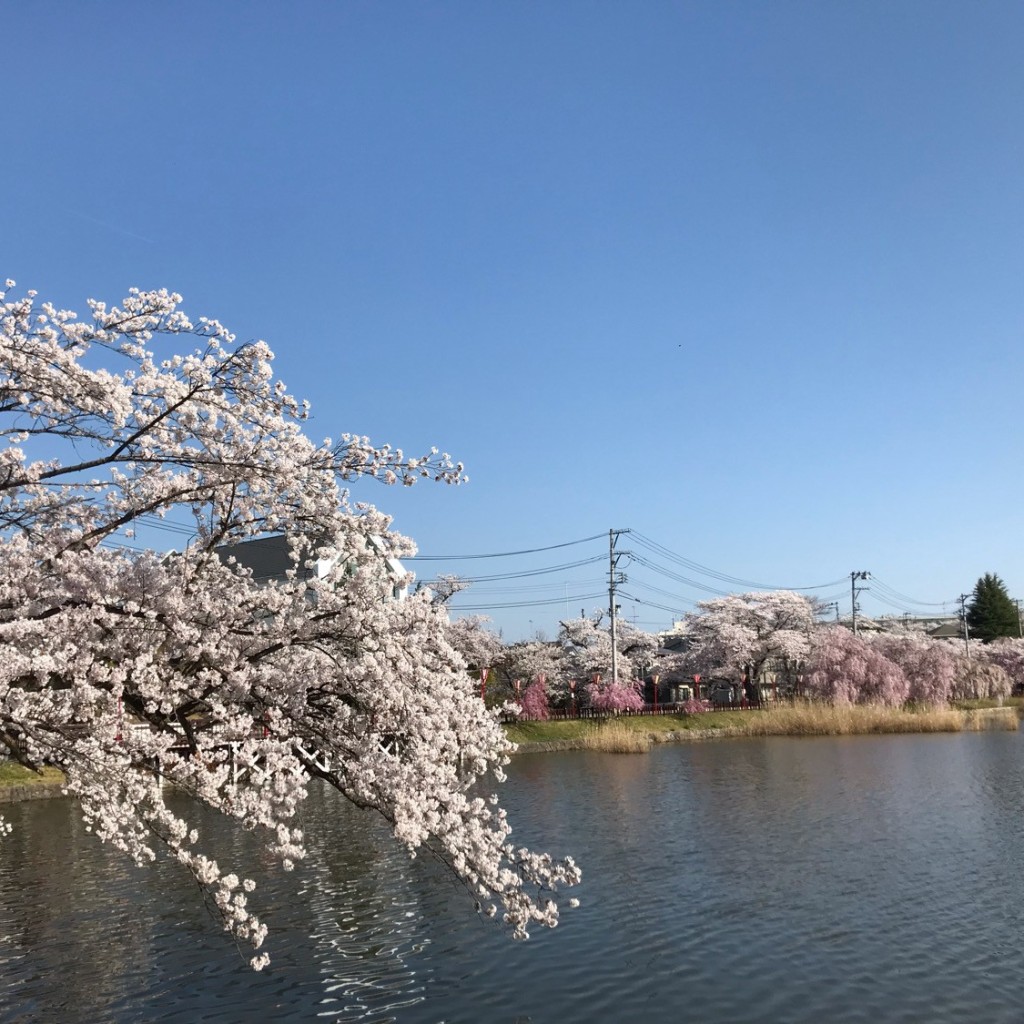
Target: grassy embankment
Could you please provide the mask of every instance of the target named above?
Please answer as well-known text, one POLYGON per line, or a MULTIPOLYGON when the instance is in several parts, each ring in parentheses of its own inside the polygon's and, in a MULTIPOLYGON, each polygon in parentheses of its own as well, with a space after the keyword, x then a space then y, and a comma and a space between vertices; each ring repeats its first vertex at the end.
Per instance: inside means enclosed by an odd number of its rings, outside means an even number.
POLYGON ((996 706, 995 702, 970 702, 970 706, 933 709, 898 709, 870 706, 837 707, 813 704, 789 704, 763 711, 711 712, 693 715, 673 715, 614 718, 604 722, 580 721, 521 722, 505 726, 508 737, 518 744, 546 743, 562 741, 575 747, 613 752, 643 752, 659 739, 706 738, 717 734, 724 736, 831 736, 865 734, 947 732, 999 729, 1018 729, 1018 714, 978 715, 977 711, 996 706))
POLYGON ((64 782, 64 776, 58 769, 45 766, 40 774, 13 762, 0 762, 0 785, 45 784, 52 784, 64 782))

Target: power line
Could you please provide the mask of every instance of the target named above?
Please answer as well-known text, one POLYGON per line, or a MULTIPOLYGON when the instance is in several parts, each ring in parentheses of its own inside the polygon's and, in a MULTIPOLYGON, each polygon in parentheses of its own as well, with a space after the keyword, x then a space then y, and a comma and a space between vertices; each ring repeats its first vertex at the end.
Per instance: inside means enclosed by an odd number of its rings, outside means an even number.
MULTIPOLYGON (((764 583, 730 575, 699 563, 676 552, 643 534, 631 531, 640 546, 668 561, 721 584, 750 588, 756 590, 787 590, 797 592, 807 592, 834 588, 846 582, 844 578, 813 585, 796 587, 764 583)), ((553 550, 601 539, 604 535, 598 534, 572 541, 534 548, 485 554, 421 555, 407 557, 405 561, 449 561, 517 556, 553 550)), ((628 554, 637 563, 674 581, 702 592, 718 596, 729 596, 732 591, 722 589, 672 570, 649 559, 634 551, 628 554)), ((875 585, 884 593, 875 595, 883 604, 927 608, 947 608, 955 599, 938 602, 921 601, 904 594, 875 579, 875 585)), ((488 582, 560 571, 601 559, 596 558, 549 569, 542 569, 518 574, 514 573, 465 578, 467 582, 488 582)), ((657 589, 645 584, 648 589, 657 589)))
POLYGON ((671 614, 677 614, 679 608, 674 608, 654 602, 644 600, 633 595, 623 592, 623 597, 645 607, 654 608, 665 611, 671 614))
MULTIPOLYGON (((603 583, 601 578, 589 577, 572 581, 570 585, 569 581, 523 586, 495 587, 479 587, 475 585, 472 588, 472 594, 519 594, 542 593, 546 595, 552 594, 557 590, 558 594, 564 595, 566 589, 571 586, 592 588, 603 583)), ((433 587, 438 581, 422 580, 422 586, 433 587)))
POLYGON ((137 517, 138 521, 151 528, 184 535, 191 537, 195 535, 195 527, 192 527, 172 521, 166 520, 155 514, 149 513, 144 513, 137 517))
POLYGON ((604 560, 602 556, 595 556, 590 558, 555 566, 513 573, 496 574, 476 577, 457 577, 462 581, 467 583, 482 582, 490 582, 502 580, 511 580, 531 577, 580 567, 604 560))
POLYGON ((677 601, 681 604, 688 605, 692 605, 695 603, 692 599, 660 589, 647 582, 632 577, 631 582, 634 586, 641 587, 645 590, 677 601))
MULTIPOLYGON (((461 594, 456 594, 449 600, 448 605, 453 611, 463 612, 538 607, 564 604, 566 600, 565 596, 537 601, 499 602, 483 604, 465 605, 460 603, 456 606, 458 600, 465 592, 461 594)), ((577 595, 570 594, 567 600, 576 601, 588 601, 605 597, 604 591, 589 594, 577 595)))
POLYGON ((635 562, 679 583, 719 596, 728 596, 729 592, 718 589, 681 575, 671 570, 652 562, 643 556, 634 552, 632 556, 635 562))
POLYGON ((718 581, 760 590, 775 590, 808 591, 834 586, 843 581, 842 578, 824 583, 808 586, 798 587, 764 584, 727 575, 702 565, 674 552, 642 534, 637 533, 633 534, 643 546, 667 559, 718 581))
POLYGON ((957 602, 958 598, 954 598, 946 601, 938 602, 931 602, 921 601, 903 594, 881 581, 876 577, 872 577, 872 581, 877 589, 884 591, 893 598, 913 606, 928 607, 946 607, 957 602))
POLYGON ((530 549, 482 554, 446 555, 439 556, 435 555, 424 555, 408 556, 402 560, 409 561, 447 561, 506 557, 537 553, 580 544, 599 539, 603 539, 603 533, 592 536, 558 544, 530 549))

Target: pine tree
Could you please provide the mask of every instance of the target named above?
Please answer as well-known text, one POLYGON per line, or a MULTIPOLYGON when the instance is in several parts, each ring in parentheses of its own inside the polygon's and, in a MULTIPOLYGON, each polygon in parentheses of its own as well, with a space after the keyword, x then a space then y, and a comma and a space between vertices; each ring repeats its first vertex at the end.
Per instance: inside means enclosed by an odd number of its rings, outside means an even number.
POLYGON ((984 643, 1000 637, 1014 637, 1019 635, 1019 622, 1017 606, 1008 594, 1005 584, 996 574, 987 573, 976 582, 972 598, 967 608, 967 620, 972 637, 976 637, 984 643))

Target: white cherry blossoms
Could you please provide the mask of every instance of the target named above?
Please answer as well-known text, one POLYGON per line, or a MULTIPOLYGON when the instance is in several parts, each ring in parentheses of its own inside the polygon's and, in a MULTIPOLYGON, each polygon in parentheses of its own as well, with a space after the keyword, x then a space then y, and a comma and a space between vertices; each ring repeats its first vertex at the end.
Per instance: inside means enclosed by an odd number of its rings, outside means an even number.
POLYGON ((261 341, 241 346, 217 320, 189 320, 174 293, 133 291, 118 307, 91 302, 91 320, 37 301, 32 293, 13 299, 0 297, 0 748, 30 767, 57 765, 96 835, 145 865, 164 847, 196 879, 227 931, 253 948, 252 967, 265 967, 265 926, 248 908, 253 884, 203 854, 202 837, 164 804, 161 778, 261 835, 286 868, 304 855, 303 835, 290 824, 313 778, 334 786, 356 803, 380 811, 410 851, 428 849, 454 869, 478 904, 523 938, 531 924, 557 924, 556 891, 579 880, 576 864, 513 846, 504 812, 485 790, 507 759, 509 745, 446 636, 446 614, 425 595, 396 602, 387 556, 412 552, 411 543, 389 531, 390 519, 368 506, 350 507, 338 481, 365 476, 408 483, 424 477, 459 483, 463 468, 435 450, 418 459, 354 434, 316 445, 301 430, 308 409, 272 377, 270 350, 261 341), (288 536, 293 568, 279 579, 260 579, 233 563, 233 545, 272 533, 288 536), (189 527, 193 537, 180 553, 140 550, 139 538, 160 519, 189 527), (200 342, 191 354, 165 350, 177 334, 200 342))

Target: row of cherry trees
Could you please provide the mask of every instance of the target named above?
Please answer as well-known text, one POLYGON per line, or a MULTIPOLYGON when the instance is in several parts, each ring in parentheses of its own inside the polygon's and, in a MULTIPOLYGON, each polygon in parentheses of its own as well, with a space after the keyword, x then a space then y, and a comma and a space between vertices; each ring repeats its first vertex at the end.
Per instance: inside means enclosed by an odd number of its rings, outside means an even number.
POLYGON ((1009 695, 1015 687, 1024 686, 1024 640, 1005 638, 974 647, 969 658, 962 642, 931 638, 914 632, 855 636, 843 627, 833 626, 816 634, 803 683, 804 693, 839 703, 878 703, 895 706, 910 702, 922 704, 942 704, 950 700, 1002 698, 1009 695))
POLYGON ((612 711, 641 707, 644 680, 657 676, 662 684, 716 679, 763 684, 771 679, 775 692, 806 695, 838 703, 937 704, 953 699, 1003 697, 1024 684, 1024 641, 1008 638, 974 646, 969 658, 961 641, 931 638, 921 630, 895 622, 889 632, 854 634, 844 627, 821 623, 819 606, 795 592, 781 591, 726 596, 700 603, 673 636, 675 650, 666 650, 667 637, 646 633, 625 622, 617 627, 619 684, 611 682, 611 633, 600 616, 567 620, 552 643, 535 640, 505 645, 479 616, 456 621, 451 636, 473 667, 486 673, 485 696, 492 705, 513 700, 526 718, 545 718, 551 708, 590 707, 612 711))
POLYGON ((475 673, 479 673, 486 702, 492 706, 516 702, 525 718, 546 719, 553 708, 563 710, 587 708, 608 712, 639 710, 644 704, 641 678, 678 659, 661 651, 658 637, 624 624, 617 629, 617 678, 613 677, 610 630, 602 625, 602 617, 599 613, 592 618, 573 618, 562 623, 556 641, 533 640, 507 645, 486 625, 487 620, 476 615, 454 621, 449 632, 452 641, 462 652, 475 673))

